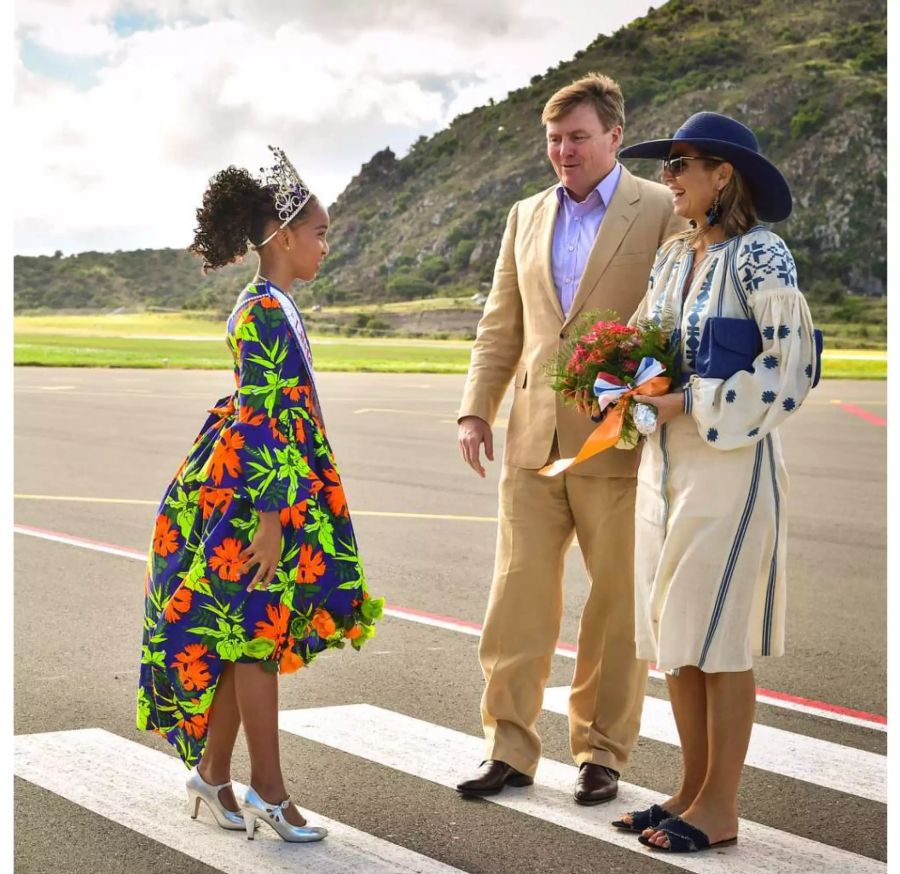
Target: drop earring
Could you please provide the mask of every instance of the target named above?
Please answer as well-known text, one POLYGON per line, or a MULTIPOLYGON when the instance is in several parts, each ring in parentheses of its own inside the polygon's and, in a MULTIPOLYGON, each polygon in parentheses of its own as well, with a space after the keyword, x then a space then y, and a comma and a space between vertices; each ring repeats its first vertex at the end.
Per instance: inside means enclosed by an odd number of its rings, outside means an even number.
POLYGON ((706 211, 705 215, 709 226, 715 225, 720 220, 721 212, 720 197, 718 192, 711 207, 706 211))

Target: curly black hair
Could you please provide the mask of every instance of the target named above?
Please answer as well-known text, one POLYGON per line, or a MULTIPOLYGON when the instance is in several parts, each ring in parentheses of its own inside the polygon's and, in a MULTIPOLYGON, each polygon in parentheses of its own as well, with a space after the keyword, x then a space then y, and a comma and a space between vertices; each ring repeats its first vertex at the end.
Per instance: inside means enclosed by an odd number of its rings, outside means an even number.
MULTIPOLYGON (((230 166, 212 177, 203 197, 203 206, 196 211, 197 225, 194 232, 194 240, 187 250, 203 257, 203 273, 226 265, 246 254, 249 242, 262 240, 269 221, 279 221, 272 190, 258 181, 246 169, 230 166)), ((291 225, 301 220, 317 199, 312 195, 298 215, 291 221, 291 225)))

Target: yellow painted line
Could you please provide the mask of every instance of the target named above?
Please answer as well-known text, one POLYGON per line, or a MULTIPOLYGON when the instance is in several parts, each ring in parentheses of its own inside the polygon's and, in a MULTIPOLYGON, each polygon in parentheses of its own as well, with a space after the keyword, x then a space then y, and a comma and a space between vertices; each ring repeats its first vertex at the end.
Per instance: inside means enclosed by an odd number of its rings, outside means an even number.
MULTIPOLYGON (((396 518, 422 519, 446 521, 497 522, 497 517, 444 514, 354 510, 351 515, 360 516, 396 518)), ((65 502, 76 502, 156 506, 160 502, 141 499, 129 499, 83 496, 67 496, 20 494, 15 494, 14 499, 65 502)))
POLYGON ((65 502, 103 503, 112 504, 143 505, 157 506, 159 502, 139 499, 128 499, 82 496, 66 496, 44 495, 22 494, 14 494, 14 499, 65 502))
POLYGON ((385 408, 362 408, 354 410, 354 414, 373 413, 387 413, 407 415, 431 417, 442 417, 447 414, 441 413, 422 411, 385 408))

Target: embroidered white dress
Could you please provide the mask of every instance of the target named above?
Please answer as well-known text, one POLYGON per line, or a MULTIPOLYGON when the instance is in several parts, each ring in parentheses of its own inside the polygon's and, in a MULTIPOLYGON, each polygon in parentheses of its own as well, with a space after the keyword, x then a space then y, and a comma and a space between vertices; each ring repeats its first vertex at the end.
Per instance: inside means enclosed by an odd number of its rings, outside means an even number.
POLYGON ((784 640, 787 478, 777 426, 799 408, 811 388, 815 358, 813 326, 807 303, 798 288, 793 257, 780 237, 760 225, 743 235, 709 247, 685 295, 683 287, 693 265, 693 254, 681 240, 660 248, 645 296, 632 321, 661 317, 666 310, 674 317, 681 347, 686 411, 646 440, 638 473, 635 557, 636 640, 638 658, 654 661, 663 672, 691 665, 708 672, 749 670, 754 655, 783 655, 784 640), (693 369, 707 317, 753 318, 760 329, 763 347, 752 372, 742 371, 725 380, 698 377, 693 369))

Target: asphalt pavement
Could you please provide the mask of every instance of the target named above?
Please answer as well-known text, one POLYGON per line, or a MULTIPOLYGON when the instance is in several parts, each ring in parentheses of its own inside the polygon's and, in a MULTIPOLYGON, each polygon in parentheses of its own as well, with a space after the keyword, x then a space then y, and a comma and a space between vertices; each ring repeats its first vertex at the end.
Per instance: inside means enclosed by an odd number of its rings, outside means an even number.
MULTIPOLYGON (((654 801, 674 789, 680 773, 663 683, 652 677, 642 733, 616 803, 578 809, 568 794, 573 775, 561 702, 572 673, 571 649, 588 584, 576 547, 569 556, 561 640, 540 725, 546 760, 534 789, 503 792, 504 804, 463 801, 451 788, 480 762, 478 637, 492 572, 500 451, 483 481, 460 461, 454 414, 464 378, 432 375, 324 374, 318 377, 329 435, 339 461, 372 593, 385 596, 391 611, 362 652, 330 652, 280 685, 281 751, 289 786, 312 822, 325 817, 337 824, 320 848, 283 845, 271 832, 253 842, 217 829, 206 816, 191 822, 179 782, 186 773, 163 740, 133 728, 142 610, 142 558, 149 542, 156 503, 214 402, 233 387, 230 372, 17 368, 15 375, 15 595, 16 871, 35 872, 375 871, 560 872, 603 871, 879 871, 886 856, 885 758, 886 744, 886 383, 824 381, 781 430, 790 478, 787 656, 759 661, 754 763, 747 767, 741 794, 742 844, 711 858, 660 858, 614 832, 606 823, 649 791, 654 801)), ((248 780, 248 759, 240 738, 234 764, 235 780, 248 780)), ((507 405, 495 430, 500 449, 507 405)))

